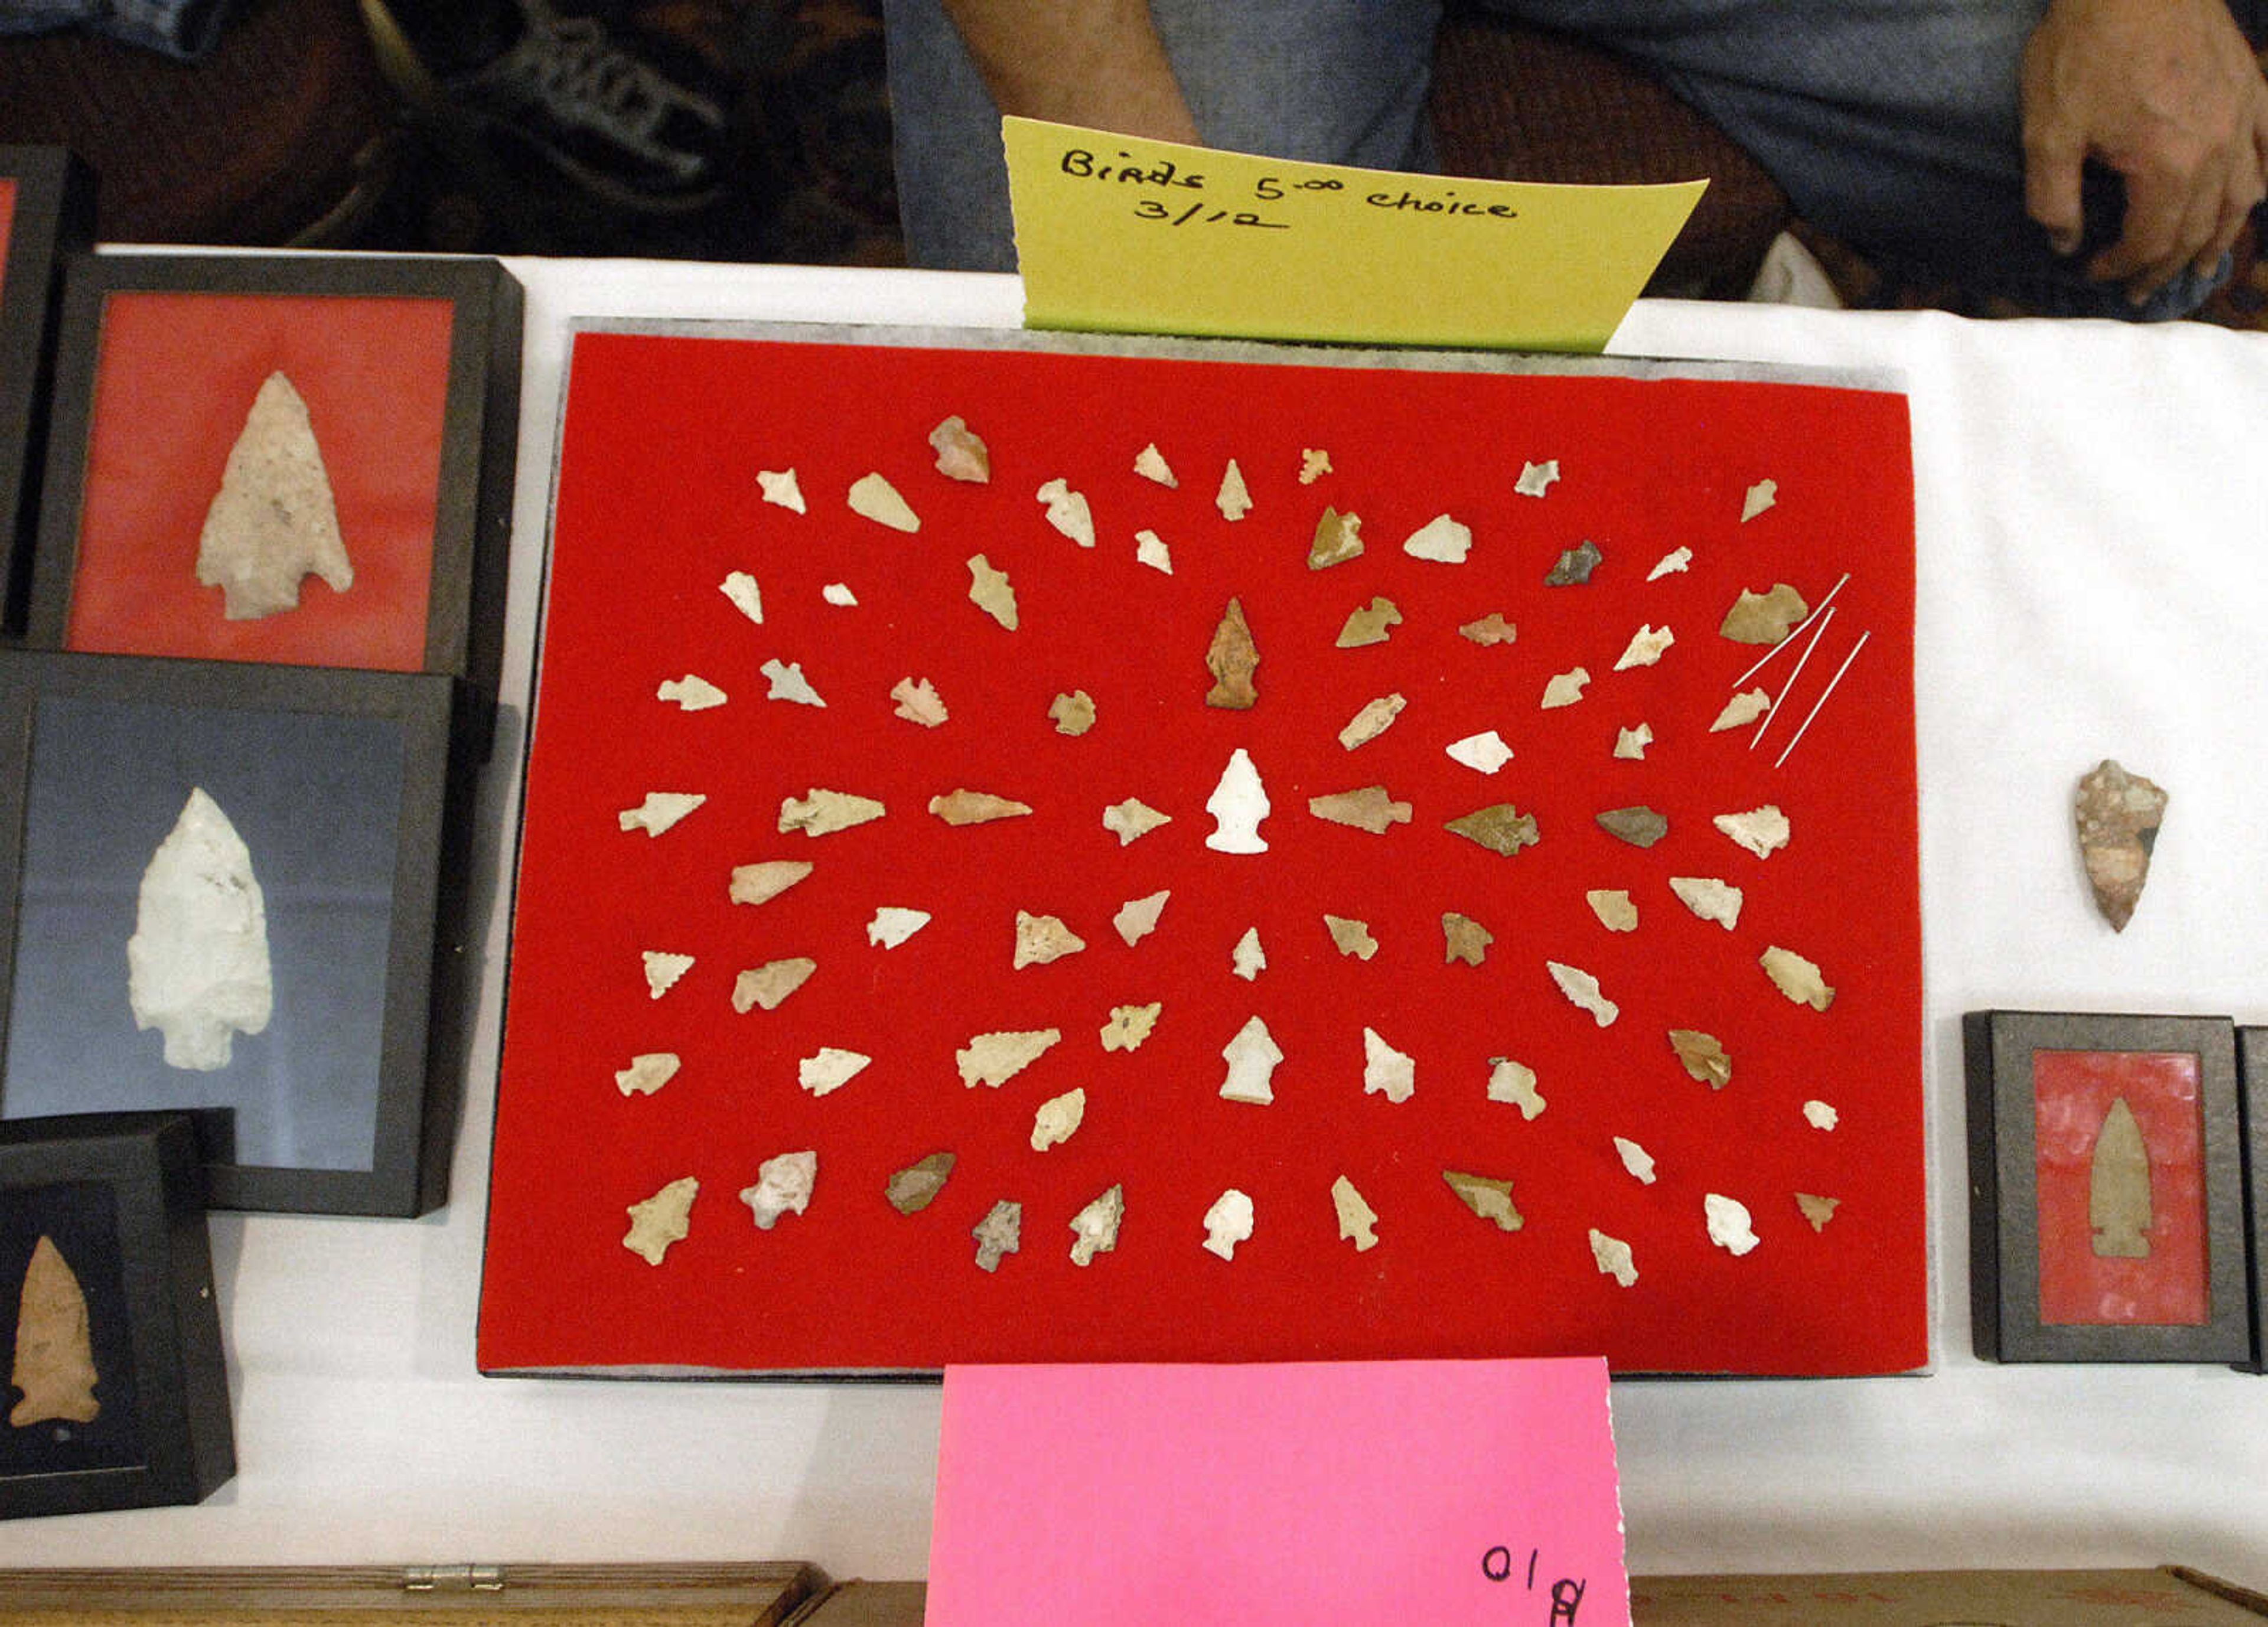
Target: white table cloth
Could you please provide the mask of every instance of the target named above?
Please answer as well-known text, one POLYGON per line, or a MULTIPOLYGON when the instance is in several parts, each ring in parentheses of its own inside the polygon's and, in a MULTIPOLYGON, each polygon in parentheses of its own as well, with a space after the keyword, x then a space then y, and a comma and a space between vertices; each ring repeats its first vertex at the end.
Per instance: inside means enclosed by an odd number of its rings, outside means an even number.
MULTIPOLYGON (((1895 370, 1912 397, 1920 571, 1918 660, 1936 1373, 1867 1380, 1618 1382, 1614 1399, 1632 1572, 2147 1564, 2176 1559, 2268 1587, 2268 1379, 2213 1367, 2001 1366, 1976 1359, 1970 1336, 1960 1012, 1982 1006, 2216 1013, 2268 1023, 2268 338, 2226 332, 1660 302, 1641 304, 1617 335, 1617 353, 1895 370), (2073 783, 2106 755, 2159 781, 2173 796, 2148 891, 2130 929, 2114 936, 2089 902, 2069 824, 2073 783)), ((520 261, 529 298, 503 727, 482 799, 480 1015, 448 1208, 418 1223, 225 1214, 211 1223, 236 1409, 239 1476, 205 1506, 0 1524, 0 1565, 810 1558, 841 1577, 924 1573, 939 1407, 936 1388, 482 1380, 472 1354, 518 781, 567 328, 582 316, 1013 325, 1019 291, 1012 278, 777 268, 520 261)))

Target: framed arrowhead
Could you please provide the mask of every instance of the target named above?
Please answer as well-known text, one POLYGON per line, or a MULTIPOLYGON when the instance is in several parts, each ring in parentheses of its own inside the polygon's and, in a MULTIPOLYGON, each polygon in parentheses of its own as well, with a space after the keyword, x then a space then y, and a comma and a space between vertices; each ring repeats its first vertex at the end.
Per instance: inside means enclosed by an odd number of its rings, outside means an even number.
POLYGON ((1989 1011, 1965 1018, 1971 1141, 1972 1315, 1978 1353, 2006 1361, 2247 1361, 2252 1351, 2235 1027, 2228 1019, 2085 1015, 1989 1011))
POLYGON ((9 1388, 0 1394, 0 1518, 199 1501, 234 1471, 227 1385, 202 1207, 196 1132, 188 1116, 178 1114, 78 1115, 0 1124, 0 1362, 9 1388))
POLYGON ((0 146, 0 630, 20 635, 24 626, 40 474, 34 455, 45 431, 55 333, 50 321, 52 294, 64 256, 92 242, 93 188, 91 173, 62 147, 0 146))
POLYGON ((66 281, 28 637, 38 648, 447 674, 492 702, 498 682, 517 415, 522 296, 519 283, 491 260, 186 255, 77 259, 66 281))
MULTIPOLYGON (((460 941, 462 907, 441 878, 462 872, 469 822, 448 811, 468 769, 451 743, 456 687, 446 677, 18 652, 0 672, 0 1119, 87 1110, 198 1109, 215 1207, 409 1215, 438 1203, 446 1177, 445 1103, 461 1085, 462 954, 435 951, 460 941)), ((638 954, 620 961, 630 990, 652 1003, 638 954)), ((677 951, 673 940, 634 947, 677 951)))

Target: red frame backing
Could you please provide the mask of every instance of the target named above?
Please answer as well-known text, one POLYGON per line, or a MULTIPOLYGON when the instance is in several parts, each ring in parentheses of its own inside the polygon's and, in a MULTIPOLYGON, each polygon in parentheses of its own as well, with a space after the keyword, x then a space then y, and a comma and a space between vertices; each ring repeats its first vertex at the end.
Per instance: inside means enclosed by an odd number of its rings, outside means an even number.
POLYGON ((2211 1320, 2201 1089, 2203 1062, 2195 1053, 2040 1050, 2032 1056, 2036 1130, 2040 1315, 2043 1324, 2201 1326, 2211 1320), (2105 1115, 2123 1095, 2142 1135, 2150 1167, 2153 1222, 2146 1233, 2151 1253, 2144 1258, 2102 1257, 2095 1253, 2089 1209, 2094 1160, 2105 1115))
POLYGON ((72 650, 418 672, 424 666, 453 307, 446 298, 114 291, 105 301, 65 647, 72 650), (202 522, 261 382, 280 368, 307 402, 356 580, 343 594, 310 578, 295 609, 251 622, 225 620, 220 590, 199 585, 194 573, 202 522))
POLYGON ((1912 497, 1904 398, 1862 389, 633 335, 583 335, 571 361, 519 885, 479 1345, 483 1368, 927 1369, 961 1361, 1350 1358, 1604 1353, 1619 1371, 1838 1373, 1910 1370, 1928 1359, 1912 666, 1912 497), (1738 591, 1790 581, 1815 603, 1848 571, 1836 619, 1763 750, 1708 726, 1759 651, 1716 631, 1738 591), (1203 806, 1235 747, 1249 748, 1273 802, 1265 856, 1213 854, 1203 806), (1204 652, 1229 595, 1240 595, 1263 655, 1253 710, 1208 708, 1204 652), (653 1267, 622 1248, 626 1206, 688 1174, 702 1182, 688 1236, 653 1267), (953 1055, 976 1032, 1045 1027, 1063 1042, 999 1090, 961 1086, 953 1055), (760 1233, 736 1196, 768 1156, 818 1150, 813 1206, 760 1233), (1220 1101, 1221 1047, 1256 1012, 1286 1054, 1267 1108, 1220 1101), (775 830, 781 800, 816 785, 881 798, 887 819, 819 840, 775 830), (1416 818, 1379 837, 1312 819, 1308 797, 1383 782, 1416 818), (1443 831, 1444 821, 1503 800, 1538 815, 1543 842, 1506 858, 1443 831), (991 483, 952 482, 932 469, 927 431, 954 412, 990 441, 991 483), (1067 1259, 1071 1214, 1115 1182, 1127 1204, 1119 1247, 1083 1270, 1067 1259), (794 954, 820 970, 776 1012, 733 1012, 737 970, 794 954), (1016 909, 1058 915, 1089 946, 1049 966, 1009 969, 1016 909), (1783 998, 1756 965, 1775 942, 1815 960, 1838 994, 1825 1014, 1783 998), (1793 843, 1759 861, 1711 828, 1711 816, 1770 801, 1786 810, 1793 843), (882 1198, 889 1173, 939 1149, 960 1163, 933 1205, 902 1218, 882 1198), (1023 1249, 990 1276, 973 1266, 969 1228, 1002 1196, 1023 1203, 1023 1249), (1201 1250, 1204 1211, 1231 1184, 1255 1198, 1257 1229, 1229 1263, 1201 1250), (1365 1025, 1417 1059, 1417 1094, 1400 1105, 1362 1090, 1365 1025), (1021 798, 1031 818, 950 829, 923 809, 959 785, 1021 798), (1444 1168, 1513 1180, 1523 1229, 1504 1233, 1457 1202, 1444 1168), (726 902, 732 865, 807 858, 813 878, 760 909, 726 902), (1081 550, 1044 522, 1034 491, 1057 475, 1091 499, 1100 545, 1081 550), (1697 919, 1668 891, 1670 875, 1718 876, 1746 889, 1736 931, 1697 919), (1007 633, 968 603, 968 556, 981 551, 1012 578, 1022 625, 1007 633), (907 536, 850 513, 846 488, 880 470, 923 517, 907 536), (1325 504, 1363 516, 1364 556, 1312 572, 1307 549, 1325 504), (823 1100, 799 1089, 796 1061, 826 1044, 872 1054, 873 1066, 823 1100), (616 825, 650 790, 705 791, 710 801, 659 840, 616 825), (1719 1093, 1687 1076, 1665 1036, 1675 1027, 1718 1035, 1735 1068, 1719 1093), (1044 1155, 1027 1145, 1036 1105, 1078 1085, 1089 1099, 1079 1134, 1044 1155), (1443 511, 1475 529, 1468 563, 1410 559, 1401 540, 1443 511), (1532 1065, 1549 1107, 1535 1122, 1484 1094, 1492 1056, 1532 1065), (1622 1014, 1604 1030, 1554 990, 1547 958, 1595 973, 1622 1014), (1705 1192, 1743 1200, 1762 1244, 1735 1258, 1704 1231, 1705 1192), (1140 1050, 1105 1055, 1097 1037, 1113 1005, 1155 1000, 1164 1015, 1140 1050), (1382 593, 1405 617, 1385 645, 1335 649, 1347 612, 1382 593), (1641 802, 1668 815, 1670 836, 1643 851, 1599 829, 1598 811, 1641 802), (933 731, 894 718, 887 690, 907 674, 932 679, 953 716, 933 731), (1329 1189, 1344 1173, 1381 1216, 1370 1251, 1339 1240, 1329 1189), (1351 754, 1335 737, 1363 703, 1393 689, 1410 703, 1391 731, 1351 754), (864 924, 886 903, 932 910, 932 924, 895 951, 869 947, 864 924), (1447 742, 1494 726, 1517 755, 1491 778, 1445 757, 1447 742), (1771 762, 1862 629, 1873 637, 1785 769, 1771 762), (798 660, 828 708, 767 703, 760 661, 798 660), (1110 926, 1120 903, 1171 887, 1160 931, 1130 949, 1110 926), (655 1049, 685 1063, 658 1095, 624 1098, 612 1073, 655 1049), (1495 932, 1484 965, 1444 964, 1444 909, 1495 932), (728 690, 728 706, 682 715, 653 690, 691 670, 728 690), (1123 848, 1099 815, 1133 795, 1174 821, 1123 848), (1558 553, 1588 537, 1607 556, 1588 586, 1543 586, 1558 553), (1625 1290, 1594 1268, 1590 1227, 1630 1242, 1641 1275, 1625 1290), (696 967, 659 1001, 642 979, 640 950, 694 953, 696 967), (1322 914, 1366 919, 1382 948, 1366 962, 1335 953, 1322 914), (1584 901, 1603 887, 1633 893, 1640 930, 1608 933, 1584 901), (1049 701, 1083 687, 1101 720, 1080 739, 1054 732, 1049 701), (1610 670, 1642 622, 1676 633, 1658 666, 1610 670), (760 502, 755 473, 793 466, 810 513, 760 502), (1231 454, 1251 488, 1251 515, 1224 522, 1213 493, 1231 454), (761 580, 766 620, 752 626, 717 585, 736 568, 761 580), (1579 705, 1541 710, 1546 679, 1581 663, 1594 681, 1579 705), (1230 975, 1230 947, 1255 924, 1269 960, 1256 983, 1230 975), (1517 623, 1515 644, 1482 648, 1455 629, 1493 610, 1517 623), (1557 458, 1562 475, 1541 500, 1514 493, 1523 462, 1557 458), (1657 738, 1642 762, 1611 756, 1618 729, 1646 721, 1657 738), (1618 1134, 1654 1155, 1659 1180, 1641 1186, 1617 1160, 1618 1134), (1180 475, 1171 491, 1130 472, 1150 440, 1180 475), (1138 526, 1171 545, 1171 576, 1135 563, 1138 526), (1822 1232, 1798 1213, 1796 1191, 1841 1200, 1822 1232), (1743 525, 1743 493, 1769 476, 1778 505, 1743 525), (1301 486, 1302 448, 1326 448, 1335 472, 1301 486), (1837 1108, 1833 1131, 1806 1123, 1810 1099, 1837 1108), (1691 569, 1645 579, 1678 546, 1691 569))

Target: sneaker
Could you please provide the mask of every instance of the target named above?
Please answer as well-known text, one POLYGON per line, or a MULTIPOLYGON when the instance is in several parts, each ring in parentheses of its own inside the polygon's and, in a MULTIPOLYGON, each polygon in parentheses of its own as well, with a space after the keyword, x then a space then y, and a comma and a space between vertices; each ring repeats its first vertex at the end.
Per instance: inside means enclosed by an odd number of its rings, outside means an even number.
POLYGON ((379 18, 414 65, 418 100, 449 118, 470 121, 490 143, 518 150, 592 194, 619 207, 649 212, 686 212, 706 207, 721 196, 728 124, 718 105, 615 45, 596 20, 555 16, 541 5, 528 5, 526 25, 512 45, 477 69, 438 77, 425 73, 379 0, 364 0, 364 13, 379 18))

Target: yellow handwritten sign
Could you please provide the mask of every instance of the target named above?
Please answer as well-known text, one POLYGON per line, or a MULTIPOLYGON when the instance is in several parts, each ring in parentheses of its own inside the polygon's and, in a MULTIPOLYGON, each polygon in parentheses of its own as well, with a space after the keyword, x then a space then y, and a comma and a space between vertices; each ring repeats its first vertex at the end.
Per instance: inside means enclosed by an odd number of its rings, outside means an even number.
POLYGON ((1705 180, 1657 186, 1592 187, 1488 181, 1280 160, 1012 117, 1003 122, 1027 327, 1595 352, 1602 349, 1700 197, 1705 180))

